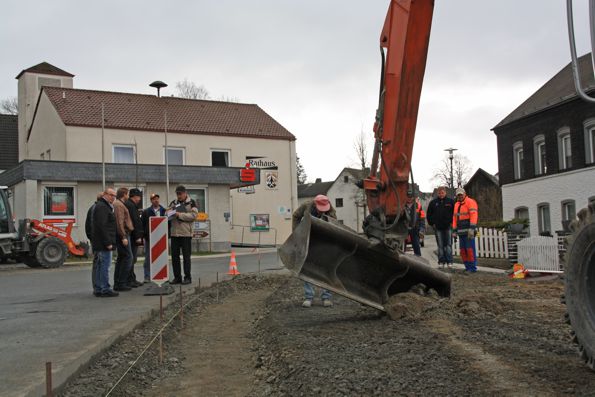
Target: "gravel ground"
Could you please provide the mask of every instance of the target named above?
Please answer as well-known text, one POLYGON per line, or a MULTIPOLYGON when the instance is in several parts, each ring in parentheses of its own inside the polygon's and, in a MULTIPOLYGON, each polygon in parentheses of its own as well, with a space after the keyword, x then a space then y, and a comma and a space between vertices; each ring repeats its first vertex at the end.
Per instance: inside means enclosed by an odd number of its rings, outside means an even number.
MULTIPOLYGON (((318 300, 311 309, 302 308, 303 291, 301 281, 291 277, 242 276, 219 285, 220 306, 230 297, 253 297, 249 292, 265 288, 271 290, 253 304, 245 346, 253 359, 237 363, 252 372, 251 387, 242 387, 252 396, 454 395, 595 395, 595 374, 583 366, 569 340, 569 329, 563 320, 564 308, 558 300, 563 288, 558 279, 536 282, 507 279, 500 275, 454 273, 453 278, 453 296, 449 299, 412 292, 399 295, 388 315, 337 296, 333 308, 322 307, 318 300)), ((111 395, 174 395, 158 388, 162 382, 202 375, 195 372, 204 370, 193 366, 188 347, 214 339, 218 336, 196 333, 195 340, 183 336, 176 321, 164 335, 165 365, 159 365, 156 345, 150 348, 111 395)), ((160 326, 158 315, 106 352, 67 386, 62 396, 91 396, 104 395, 138 355, 160 326)), ((200 292, 199 298, 188 307, 185 317, 187 329, 195 326, 216 299, 216 290, 212 288, 200 292)), ((222 327, 234 326, 234 319, 222 319, 222 327)), ((221 373, 222 379, 233 379, 233 373, 221 373)), ((167 320, 173 313, 173 304, 166 315, 167 320)), ((196 395, 219 395, 202 393, 195 389, 196 395)))

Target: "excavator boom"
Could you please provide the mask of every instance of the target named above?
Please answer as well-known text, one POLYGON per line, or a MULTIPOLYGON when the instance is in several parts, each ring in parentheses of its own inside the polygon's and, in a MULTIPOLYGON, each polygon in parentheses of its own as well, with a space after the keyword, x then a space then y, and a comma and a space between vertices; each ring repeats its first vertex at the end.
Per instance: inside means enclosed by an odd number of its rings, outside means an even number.
POLYGON ((383 310, 391 295, 407 291, 414 285, 422 284, 437 291, 442 296, 449 296, 451 280, 449 275, 432 268, 420 258, 400 252, 396 241, 403 240, 407 230, 407 218, 404 214, 405 199, 408 187, 416 123, 427 54, 434 0, 391 0, 380 38, 380 50, 382 57, 382 68, 379 101, 374 130, 375 144, 370 175, 363 182, 370 214, 363 223, 366 236, 359 235, 354 231, 330 219, 319 219, 307 214, 280 249, 280 256, 286 266, 304 280, 364 304, 383 310))

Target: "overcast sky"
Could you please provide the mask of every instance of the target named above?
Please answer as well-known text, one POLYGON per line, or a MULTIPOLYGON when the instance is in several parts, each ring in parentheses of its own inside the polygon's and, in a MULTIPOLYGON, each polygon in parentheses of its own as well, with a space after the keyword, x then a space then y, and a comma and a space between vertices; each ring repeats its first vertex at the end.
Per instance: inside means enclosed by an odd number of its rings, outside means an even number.
MULTIPOLYGON (((142 1, 107 0, 92 2, 71 0, 3 1, 0 29, 0 99, 17 95, 17 82, 14 78, 21 70, 45 61, 76 75, 73 86, 80 88, 153 94, 154 90, 147 85, 156 79, 170 84, 161 94, 175 94, 175 83, 186 78, 206 87, 213 97, 234 97, 245 103, 256 103, 297 137, 297 151, 310 181, 318 177, 333 181, 343 167, 357 165, 354 147, 355 137, 363 130, 372 144, 372 128, 377 102, 380 67, 378 43, 389 0, 246 0, 142 1)), ((413 169, 416 180, 426 192, 432 188, 431 176, 445 154, 443 149, 453 146, 471 161, 474 170, 480 167, 491 173, 498 172, 496 138, 490 129, 570 61, 564 0, 436 0, 430 45, 413 157, 413 169)), ((578 0, 574 6, 580 55, 587 51, 586 0, 578 0)))

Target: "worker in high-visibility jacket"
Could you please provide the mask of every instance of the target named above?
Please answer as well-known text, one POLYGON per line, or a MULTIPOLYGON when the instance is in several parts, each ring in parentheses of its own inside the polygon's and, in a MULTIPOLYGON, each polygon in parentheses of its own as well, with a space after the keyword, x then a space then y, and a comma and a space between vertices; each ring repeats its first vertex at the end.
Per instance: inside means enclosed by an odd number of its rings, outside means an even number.
POLYGON ((477 228, 478 216, 478 207, 476 201, 467 196, 464 188, 456 188, 456 201, 453 213, 453 233, 459 237, 460 245, 460 253, 467 272, 477 272, 477 267, 475 237, 477 228))

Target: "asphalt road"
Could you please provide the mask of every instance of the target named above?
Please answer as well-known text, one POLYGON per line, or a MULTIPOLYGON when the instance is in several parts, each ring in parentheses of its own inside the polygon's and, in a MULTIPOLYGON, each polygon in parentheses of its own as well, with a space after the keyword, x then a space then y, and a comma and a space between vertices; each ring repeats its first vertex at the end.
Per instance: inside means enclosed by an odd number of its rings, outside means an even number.
MULTIPOLYGON (((92 295, 90 275, 90 265, 67 265, 58 269, 33 269, 12 265, 0 266, 0 396, 38 396, 45 393, 45 362, 52 361, 53 383, 56 388, 94 356, 150 316, 153 310, 159 310, 159 296, 143 296, 146 286, 120 293, 117 298, 97 298, 92 295)), ((184 286, 184 291, 196 287, 200 277, 201 285, 206 286, 214 282, 219 272, 219 279, 228 278, 229 254, 192 258, 193 285, 184 286)), ((274 251, 258 254, 250 253, 237 253, 238 270, 242 273, 254 272, 261 271, 279 270, 284 268, 274 251)), ((141 266, 137 266, 136 275, 142 274, 141 266)), ((165 301, 172 300, 175 295, 170 295, 165 301)), ((113 265, 110 279, 113 280, 113 265)))

